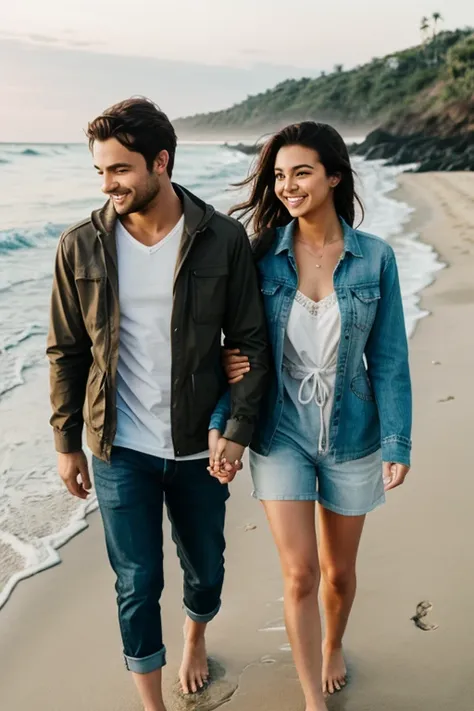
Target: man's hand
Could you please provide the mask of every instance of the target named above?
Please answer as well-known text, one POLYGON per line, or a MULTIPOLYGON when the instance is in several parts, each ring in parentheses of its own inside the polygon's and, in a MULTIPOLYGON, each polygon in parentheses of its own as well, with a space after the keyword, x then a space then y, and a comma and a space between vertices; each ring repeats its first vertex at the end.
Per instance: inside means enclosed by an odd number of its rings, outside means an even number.
POLYGON ((211 475, 218 479, 222 485, 229 483, 234 479, 237 472, 242 469, 242 464, 241 459, 245 450, 245 447, 222 437, 218 430, 214 429, 209 431, 209 444, 210 456, 208 469, 211 475))
POLYGON ((222 362, 229 384, 234 384, 241 381, 250 370, 249 360, 247 356, 242 356, 240 349, 223 349, 222 354, 222 362))
POLYGON ((58 453, 58 471, 61 478, 72 495, 85 500, 89 495, 89 491, 92 487, 89 472, 87 458, 82 450, 77 452, 67 454, 63 453, 58 453))
POLYGON ((408 466, 399 463, 391 462, 383 462, 383 479, 385 492, 397 487, 404 483, 406 477, 410 469, 408 466))

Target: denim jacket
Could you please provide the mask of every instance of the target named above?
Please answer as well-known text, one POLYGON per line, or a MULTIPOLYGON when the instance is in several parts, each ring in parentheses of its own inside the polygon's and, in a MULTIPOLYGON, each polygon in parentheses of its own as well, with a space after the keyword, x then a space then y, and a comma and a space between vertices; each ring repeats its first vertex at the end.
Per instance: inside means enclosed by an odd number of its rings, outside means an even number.
MULTIPOLYGON (((407 339, 397 267, 393 250, 384 240, 350 227, 341 219, 344 232, 344 252, 334 272, 334 288, 338 299, 341 321, 341 337, 338 353, 334 400, 328 435, 327 450, 338 463, 366 457, 381 447, 384 461, 410 465, 412 408, 407 339)), ((298 277, 293 248, 294 221, 285 227, 277 228, 273 245, 258 264, 260 286, 264 301, 274 364, 272 379, 262 405, 259 422, 251 444, 252 450, 267 456, 283 410, 284 389, 282 373, 284 340, 289 315, 297 289, 298 277)), ((210 427, 224 431, 229 412, 228 395, 223 395, 211 418, 210 427)))

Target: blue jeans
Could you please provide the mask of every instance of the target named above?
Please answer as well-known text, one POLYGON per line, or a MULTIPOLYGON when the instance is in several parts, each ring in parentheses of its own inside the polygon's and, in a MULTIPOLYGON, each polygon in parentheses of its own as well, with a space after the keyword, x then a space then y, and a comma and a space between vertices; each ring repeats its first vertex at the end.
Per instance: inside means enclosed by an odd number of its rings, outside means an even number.
POLYGON ((188 616, 196 622, 208 622, 219 612, 224 573, 224 537, 225 503, 229 496, 228 489, 208 474, 208 460, 183 461, 165 460, 125 448, 113 447, 110 464, 93 457, 94 481, 104 526, 108 556, 117 578, 116 586, 119 618, 126 665, 129 670, 138 673, 148 673, 163 666, 167 662, 163 643, 160 607, 160 599, 164 584, 163 567, 163 502, 165 502, 172 528, 172 534, 184 574, 184 607, 188 616))

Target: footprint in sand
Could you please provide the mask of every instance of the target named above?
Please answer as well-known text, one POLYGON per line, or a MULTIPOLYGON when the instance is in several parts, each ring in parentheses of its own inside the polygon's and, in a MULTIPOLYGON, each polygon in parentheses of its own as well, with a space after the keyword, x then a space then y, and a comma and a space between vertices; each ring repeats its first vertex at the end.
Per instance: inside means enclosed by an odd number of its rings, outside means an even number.
POLYGON ((438 629, 438 625, 425 622, 424 619, 433 608, 432 602, 427 601, 421 601, 416 608, 416 613, 411 619, 415 624, 418 628, 424 631, 432 631, 438 629))
POLYGON ((238 680, 231 679, 226 676, 226 670, 216 660, 209 658, 210 683, 203 690, 193 694, 183 695, 180 685, 178 681, 173 685, 171 702, 167 701, 170 711, 213 711, 226 703, 234 694, 238 687, 238 680))

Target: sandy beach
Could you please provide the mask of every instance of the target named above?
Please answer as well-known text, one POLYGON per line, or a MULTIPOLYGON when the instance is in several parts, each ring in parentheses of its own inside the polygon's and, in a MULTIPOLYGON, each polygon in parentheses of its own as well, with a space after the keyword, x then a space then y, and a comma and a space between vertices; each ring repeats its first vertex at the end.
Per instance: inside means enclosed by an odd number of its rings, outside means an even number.
MULTIPOLYGON (((410 344, 415 406, 413 469, 405 486, 389 495, 387 505, 369 517, 359 559, 359 591, 345 642, 350 675, 348 688, 328 701, 330 711, 473 711, 474 701, 470 678, 474 654, 473 622, 470 617, 474 584, 474 558, 471 521, 474 486, 469 444, 474 420, 474 173, 468 173, 402 175, 395 196, 416 208, 409 229, 419 232, 424 241, 434 246, 446 266, 421 296, 421 307, 431 313, 419 323, 410 344), (434 606, 425 621, 439 626, 434 631, 420 631, 411 620, 420 601, 429 601, 434 606)), ((107 562, 99 514, 89 516, 90 527, 62 550, 62 564, 20 584, 0 614, 0 710, 7 711, 140 711, 131 681, 123 665, 114 598, 113 577, 107 562)), ((227 575, 221 614, 209 629, 209 653, 214 660, 215 683, 201 695, 185 700, 174 690, 182 645, 181 575, 169 535, 165 543, 166 587, 162 605, 168 664, 164 673, 168 710, 192 709, 210 711, 225 702, 228 711, 303 711, 304 706, 283 627, 280 572, 274 547, 259 505, 250 496, 250 476, 246 469, 233 486, 227 519, 227 575)))

